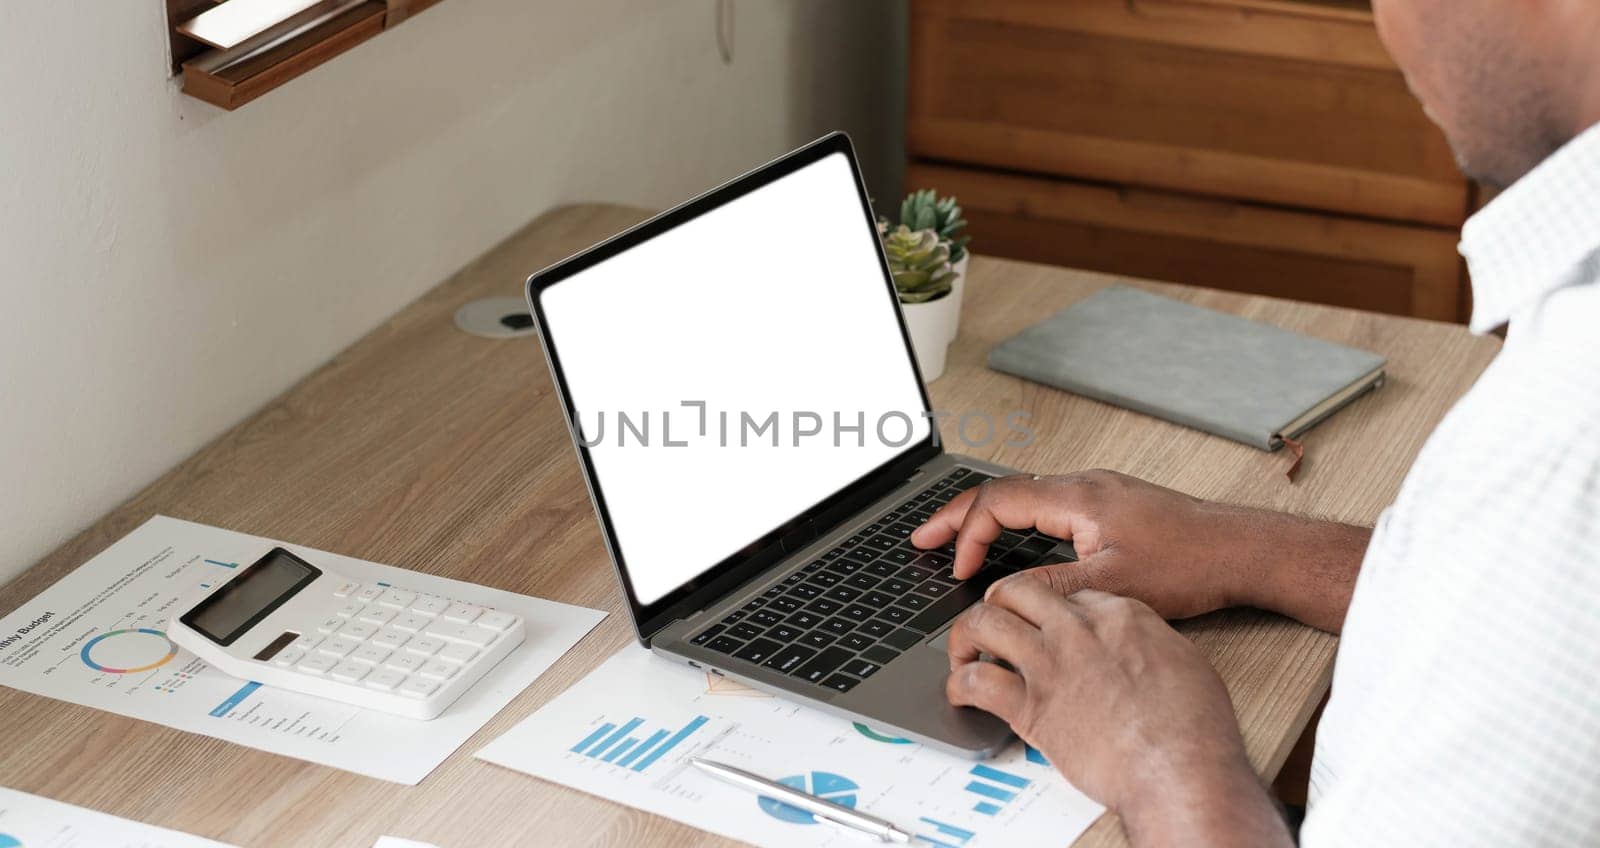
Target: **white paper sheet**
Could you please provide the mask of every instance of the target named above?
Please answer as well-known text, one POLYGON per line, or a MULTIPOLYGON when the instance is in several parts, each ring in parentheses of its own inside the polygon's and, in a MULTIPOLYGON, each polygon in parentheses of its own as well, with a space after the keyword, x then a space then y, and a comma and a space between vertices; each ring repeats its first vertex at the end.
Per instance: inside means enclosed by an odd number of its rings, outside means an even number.
POLYGON ((604 612, 529 597, 157 515, 0 621, 0 684, 394 782, 416 784, 602 620, 604 612), (177 604, 200 585, 226 580, 273 544, 282 544, 315 564, 362 582, 380 581, 514 612, 526 618, 526 640, 440 716, 432 721, 416 721, 244 681, 220 672, 167 641, 163 631, 177 604))
POLYGON ((223 843, 110 815, 0 786, 0 848, 232 848, 223 843))
POLYGON ((1068 844, 1097 819, 1104 809, 1075 790, 1036 753, 1019 743, 999 757, 983 763, 962 760, 915 743, 889 738, 862 726, 657 658, 642 648, 630 646, 476 755, 482 759, 740 840, 784 848, 861 845, 861 837, 818 822, 808 814, 722 783, 687 765, 685 757, 702 756, 783 781, 887 819, 921 837, 918 844, 940 846, 1068 844))
POLYGON ((378 838, 372 848, 439 848, 433 844, 420 841, 385 835, 378 838))

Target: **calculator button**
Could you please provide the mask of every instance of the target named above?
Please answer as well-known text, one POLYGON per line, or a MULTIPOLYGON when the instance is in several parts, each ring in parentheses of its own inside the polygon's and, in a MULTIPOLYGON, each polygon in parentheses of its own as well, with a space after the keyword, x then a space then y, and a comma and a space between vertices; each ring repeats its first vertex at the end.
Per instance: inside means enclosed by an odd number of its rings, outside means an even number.
POLYGON ((274 663, 281 666, 291 666, 302 659, 305 655, 305 651, 298 648, 290 647, 279 652, 273 659, 274 663))
POLYGON ((439 659, 460 663, 466 663, 478 655, 478 651, 464 644, 451 644, 442 649, 438 654, 439 659))
POLYGON ((406 672, 385 668, 376 670, 367 676, 363 682, 367 687, 384 691, 392 691, 400 685, 407 677, 406 672))
POLYGON ((348 661, 337 664, 329 673, 330 676, 336 679, 353 682, 362 679, 372 667, 362 663, 348 661))
POLYGON ((296 666, 296 670, 309 674, 320 675, 326 673, 338 663, 336 659, 324 654, 312 654, 304 659, 296 666))
POLYGON ((336 636, 321 643, 317 648, 319 652, 337 657, 344 657, 359 647, 359 643, 349 638, 342 636, 336 636))
POLYGON ((348 581, 343 581, 333 592, 334 596, 342 598, 350 596, 354 592, 359 591, 363 586, 359 583, 348 581))
POLYGON ((423 635, 410 641, 404 648, 408 651, 426 656, 433 655, 446 645, 445 641, 427 635, 423 635))
POLYGON ((471 624, 460 624, 444 622, 436 622, 423 632, 425 636, 456 642, 461 642, 481 647, 487 646, 500 635, 496 632, 471 624))
POLYGON ((371 644, 366 644, 357 649, 350 657, 353 659, 375 664, 383 662, 390 654, 392 650, 371 644))
POLYGON ((453 676, 459 668, 458 664, 434 660, 423 665, 418 672, 422 676, 437 680, 446 680, 453 676))
POLYGON ((424 615, 435 616, 443 612, 450 607, 450 602, 436 596, 421 596, 411 606, 411 610, 424 615))
POLYGON ((501 611, 489 610, 482 615, 475 623, 480 626, 486 627, 499 632, 503 632, 513 626, 517 620, 516 616, 501 611))
POLYGON ((337 615, 326 620, 317 626, 317 630, 324 634, 332 633, 337 630, 346 623, 345 619, 337 615))
POLYGON ((309 634, 305 634, 296 639, 290 646, 305 651, 313 650, 323 641, 321 637, 309 634))
POLYGON ((365 603, 358 601, 348 602, 338 610, 337 615, 348 618, 359 615, 366 607, 365 603))
POLYGON ((391 626, 402 631, 415 632, 425 629, 431 622, 431 618, 413 613, 402 613, 390 621, 391 626))
POLYGON ((447 620, 460 623, 467 623, 475 621, 484 611, 483 607, 457 602, 449 606, 442 615, 447 620))
POLYGON ((399 687, 399 691, 408 696, 418 698, 426 698, 439 688, 438 683, 422 678, 412 677, 399 687))
POLYGON ((372 644, 392 650, 400 647, 410 640, 409 634, 390 628, 386 628, 369 640, 372 644))
POLYGON ((395 610, 374 606, 370 606, 359 616, 359 620, 363 622, 378 625, 386 624, 396 616, 395 610))
POLYGON ((385 588, 380 586, 365 586, 351 594, 355 599, 364 602, 370 602, 375 600, 385 592, 385 588))
POLYGON ((356 640, 365 640, 378 632, 378 627, 357 621, 358 622, 350 622, 344 625, 338 634, 356 640))
POLYGON ((393 654, 384 662, 384 666, 406 672, 413 672, 428 660, 416 654, 405 652, 398 652, 393 654))

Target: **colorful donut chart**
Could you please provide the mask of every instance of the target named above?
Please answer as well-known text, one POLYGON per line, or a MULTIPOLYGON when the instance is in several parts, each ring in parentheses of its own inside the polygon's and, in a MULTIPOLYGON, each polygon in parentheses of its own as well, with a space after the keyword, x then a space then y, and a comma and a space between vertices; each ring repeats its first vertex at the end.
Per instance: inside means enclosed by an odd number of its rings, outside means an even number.
POLYGON ((94 670, 107 673, 118 674, 138 673, 154 669, 168 662, 177 655, 178 649, 167 637, 163 631, 147 628, 131 628, 111 631, 97 636, 84 645, 80 653, 80 658, 85 665, 94 670), (103 641, 120 635, 137 633, 157 636, 166 642, 168 650, 165 656, 154 662, 131 668, 117 668, 105 666, 97 663, 91 658, 91 652, 95 646, 103 641))

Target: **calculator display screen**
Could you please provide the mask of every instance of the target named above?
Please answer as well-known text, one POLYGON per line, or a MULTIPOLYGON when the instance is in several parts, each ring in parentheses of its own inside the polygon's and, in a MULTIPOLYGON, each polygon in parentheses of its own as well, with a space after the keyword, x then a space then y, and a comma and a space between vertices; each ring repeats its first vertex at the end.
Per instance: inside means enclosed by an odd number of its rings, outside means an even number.
POLYGON ((182 622, 215 642, 227 646, 321 574, 318 570, 283 549, 275 549, 206 599, 181 618, 182 622))

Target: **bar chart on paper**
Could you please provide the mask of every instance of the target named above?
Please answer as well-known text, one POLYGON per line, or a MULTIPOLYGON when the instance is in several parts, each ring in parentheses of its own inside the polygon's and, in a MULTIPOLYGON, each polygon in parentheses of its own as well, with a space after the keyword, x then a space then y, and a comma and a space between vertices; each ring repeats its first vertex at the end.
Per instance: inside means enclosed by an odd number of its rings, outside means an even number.
POLYGON ((645 725, 645 719, 636 716, 620 724, 608 721, 600 723, 570 749, 572 753, 641 773, 679 746, 708 723, 707 716, 699 715, 676 729, 641 730, 645 725))

